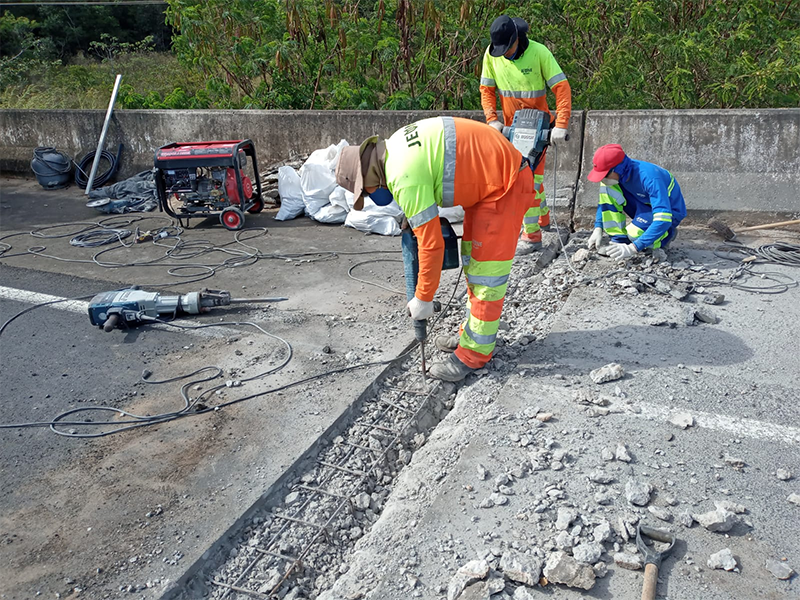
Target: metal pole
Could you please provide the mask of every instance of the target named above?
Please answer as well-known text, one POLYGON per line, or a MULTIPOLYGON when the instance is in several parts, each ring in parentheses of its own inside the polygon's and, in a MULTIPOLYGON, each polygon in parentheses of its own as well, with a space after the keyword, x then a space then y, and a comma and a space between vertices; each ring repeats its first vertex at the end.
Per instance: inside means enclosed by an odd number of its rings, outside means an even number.
POLYGON ((90 173, 85 191, 86 195, 90 194, 99 164, 110 120, 122 78, 122 74, 117 74, 110 102, 107 111, 101 134, 90 173))

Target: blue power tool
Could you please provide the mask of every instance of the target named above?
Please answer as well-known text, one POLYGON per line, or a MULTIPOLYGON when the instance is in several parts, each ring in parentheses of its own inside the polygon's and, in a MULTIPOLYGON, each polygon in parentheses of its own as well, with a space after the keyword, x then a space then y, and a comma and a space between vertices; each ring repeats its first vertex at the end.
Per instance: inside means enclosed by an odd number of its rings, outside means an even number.
POLYGON ((229 292, 221 290, 204 290, 183 295, 165 296, 157 292, 148 292, 133 288, 124 290, 105 292, 95 295, 89 303, 88 311, 90 322, 108 332, 116 328, 125 328, 159 320, 165 317, 175 317, 181 314, 197 314, 208 311, 212 308, 232 304, 274 302, 283 301, 289 299, 284 297, 273 297, 244 299, 232 298, 229 292))

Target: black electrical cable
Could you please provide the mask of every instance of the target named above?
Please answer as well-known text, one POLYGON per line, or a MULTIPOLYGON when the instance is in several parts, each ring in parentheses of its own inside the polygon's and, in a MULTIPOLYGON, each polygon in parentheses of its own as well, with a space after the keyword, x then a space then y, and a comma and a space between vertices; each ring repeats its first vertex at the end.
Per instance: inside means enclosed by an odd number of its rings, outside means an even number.
MULTIPOLYGON (((111 179, 117 170, 123 145, 120 143, 116 156, 105 150, 101 151, 100 160, 105 160, 110 164, 106 171, 96 175, 92 185, 94 189, 102 186, 111 179)), ((85 189, 87 186, 92 164, 96 154, 96 149, 86 155, 76 166, 75 177, 75 181, 78 186, 85 189)))
MULTIPOLYGON (((157 381, 149 381, 149 372, 143 373, 141 380, 149 384, 162 384, 190 378, 206 371, 212 371, 212 374, 200 379, 193 379, 182 386, 180 391, 184 405, 180 410, 154 415, 136 415, 124 410, 107 406, 82 407, 63 412, 50 421, 9 424, 0 424, 0 429, 48 427, 59 436, 78 438, 94 438, 103 437, 124 431, 163 423, 186 417, 204 414, 246 401, 278 392, 330 376, 359 369, 392 364, 410 355, 420 345, 416 342, 395 358, 338 368, 290 382, 265 391, 259 392, 206 407, 203 401, 218 390, 228 387, 225 383, 205 390, 196 398, 189 398, 188 388, 200 383, 210 381, 222 375, 220 367, 206 366, 188 374, 157 381), (110 412, 128 417, 126 421, 65 421, 68 416, 86 411, 91 412, 110 412), (93 427, 114 425, 114 429, 96 433, 79 433, 75 431, 61 431, 56 427, 93 427)), ((202 324, 191 326, 177 324, 151 317, 151 322, 187 330, 221 326, 235 326, 248 325, 283 343, 287 350, 287 354, 280 364, 254 376, 239 380, 245 382, 261 379, 282 369, 290 362, 293 356, 292 346, 287 340, 265 330, 256 323, 239 321, 202 324)), ((456 279, 451 296, 441 313, 431 322, 431 332, 445 315, 455 296, 461 281, 462 270, 456 279)), ((30 307, 8 320, 0 329, 0 334, 10 322, 35 307, 30 307)), ((59 300, 38 305, 42 306, 65 301, 59 300)))

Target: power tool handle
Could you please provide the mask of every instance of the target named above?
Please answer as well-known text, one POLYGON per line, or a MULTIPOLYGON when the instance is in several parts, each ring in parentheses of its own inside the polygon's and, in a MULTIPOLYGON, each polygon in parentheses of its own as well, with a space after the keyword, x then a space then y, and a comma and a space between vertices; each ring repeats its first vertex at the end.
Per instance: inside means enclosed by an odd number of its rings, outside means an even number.
POLYGON ((119 321, 120 315, 115 313, 115 314, 110 314, 103 325, 103 330, 106 332, 111 332, 117 325, 119 321))

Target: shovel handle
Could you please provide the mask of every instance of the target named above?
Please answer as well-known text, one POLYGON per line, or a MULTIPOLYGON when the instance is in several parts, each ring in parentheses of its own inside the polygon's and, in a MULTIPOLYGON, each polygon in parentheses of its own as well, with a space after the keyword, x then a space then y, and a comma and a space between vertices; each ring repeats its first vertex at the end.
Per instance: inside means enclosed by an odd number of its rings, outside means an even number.
POLYGON ((779 222, 740 228, 735 231, 739 232, 752 231, 757 230, 777 228, 782 226, 786 226, 791 225, 800 224, 800 219, 792 220, 779 222))
POLYGON ((658 567, 654 564, 646 564, 644 572, 644 580, 641 599, 644 600, 655 600, 656 596, 656 591, 658 576, 658 567))

